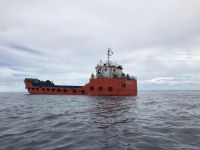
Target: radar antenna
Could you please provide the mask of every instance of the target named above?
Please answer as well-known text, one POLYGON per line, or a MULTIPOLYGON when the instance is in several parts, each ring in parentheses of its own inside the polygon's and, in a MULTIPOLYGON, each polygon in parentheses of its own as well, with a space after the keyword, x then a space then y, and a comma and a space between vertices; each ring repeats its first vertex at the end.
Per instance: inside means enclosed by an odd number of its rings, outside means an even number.
POLYGON ((113 54, 112 50, 109 48, 108 47, 107 55, 108 61, 107 59, 108 63, 108 67, 110 64, 110 59, 109 61, 110 57, 110 56, 114 55, 113 54))

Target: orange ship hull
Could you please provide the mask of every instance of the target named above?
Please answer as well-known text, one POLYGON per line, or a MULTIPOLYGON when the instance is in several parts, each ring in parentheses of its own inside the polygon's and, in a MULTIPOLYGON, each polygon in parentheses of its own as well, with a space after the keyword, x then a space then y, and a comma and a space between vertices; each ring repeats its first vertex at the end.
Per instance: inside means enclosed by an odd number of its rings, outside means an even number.
POLYGON ((98 96, 136 96, 137 94, 137 81, 136 79, 110 78, 101 78, 99 79, 95 78, 91 78, 89 82, 89 83, 84 86, 70 86, 50 85, 36 85, 32 84, 29 80, 25 79, 24 81, 26 86, 26 88, 30 94, 37 94, 56 95, 79 95, 98 96))

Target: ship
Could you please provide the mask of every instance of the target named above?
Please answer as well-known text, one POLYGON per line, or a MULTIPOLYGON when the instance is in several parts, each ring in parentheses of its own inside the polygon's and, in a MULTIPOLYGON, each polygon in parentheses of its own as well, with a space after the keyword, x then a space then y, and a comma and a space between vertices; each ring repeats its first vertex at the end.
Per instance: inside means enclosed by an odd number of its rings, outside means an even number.
POLYGON ((27 90, 29 94, 34 94, 55 95, 77 95, 98 96, 136 96, 137 94, 137 79, 135 76, 131 76, 128 74, 123 73, 123 69, 122 65, 119 65, 110 61, 110 58, 113 54, 112 50, 108 47, 107 54, 107 60, 104 62, 100 61, 95 67, 96 73, 95 75, 92 73, 88 83, 83 86, 65 85, 56 85, 51 81, 50 80, 42 81, 38 79, 34 78, 25 78, 24 83, 25 83, 25 87, 27 90))

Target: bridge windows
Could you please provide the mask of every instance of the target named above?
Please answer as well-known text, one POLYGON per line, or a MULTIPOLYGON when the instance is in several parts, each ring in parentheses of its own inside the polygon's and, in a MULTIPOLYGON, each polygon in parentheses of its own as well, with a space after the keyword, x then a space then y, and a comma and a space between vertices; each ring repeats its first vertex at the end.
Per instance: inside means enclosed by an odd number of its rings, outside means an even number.
POLYGON ((101 69, 98 69, 97 73, 100 74, 101 74, 101 69))

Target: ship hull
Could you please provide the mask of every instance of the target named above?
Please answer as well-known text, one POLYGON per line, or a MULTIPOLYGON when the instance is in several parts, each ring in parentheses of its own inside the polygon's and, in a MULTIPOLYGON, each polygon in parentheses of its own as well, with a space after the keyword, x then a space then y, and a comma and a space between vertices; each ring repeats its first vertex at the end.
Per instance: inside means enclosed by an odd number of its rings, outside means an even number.
POLYGON ((50 85, 35 85, 25 79, 25 84, 26 88, 30 94, 36 94, 55 95, 79 95, 98 96, 136 96, 137 94, 137 80, 130 79, 110 78, 104 78, 100 79, 96 78, 91 78, 89 82, 89 83, 84 86, 70 86, 50 85))

